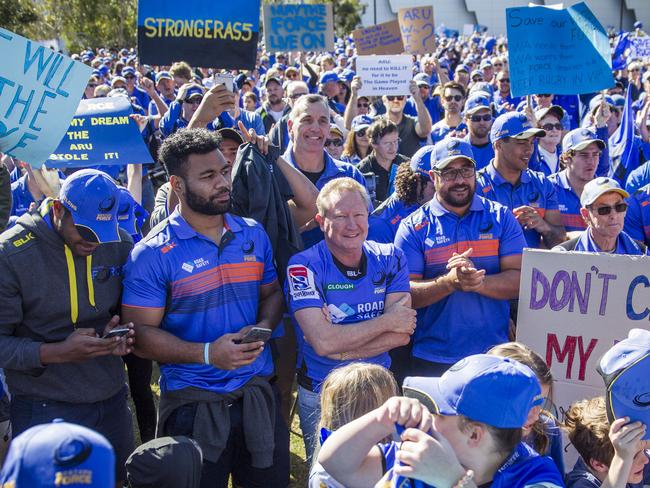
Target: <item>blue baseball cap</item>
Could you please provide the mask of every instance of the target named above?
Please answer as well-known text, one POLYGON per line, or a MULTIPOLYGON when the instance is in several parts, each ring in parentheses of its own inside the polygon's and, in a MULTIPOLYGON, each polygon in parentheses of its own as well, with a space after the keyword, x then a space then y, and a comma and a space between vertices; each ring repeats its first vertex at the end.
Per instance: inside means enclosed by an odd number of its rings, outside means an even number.
POLYGON ((478 354, 464 358, 455 364, 439 378, 419 377, 406 377, 403 386, 403 392, 405 396, 418 399, 434 413, 442 415, 462 415, 474 421, 481 422, 497 428, 507 429, 522 428, 526 421, 531 408, 542 404, 543 400, 540 383, 531 369, 515 360, 484 354, 478 354))
POLYGON ((544 137, 547 133, 542 129, 534 128, 524 113, 517 112, 508 112, 497 117, 492 125, 490 137, 492 142, 508 137, 518 139, 527 139, 531 137, 544 137))
POLYGON ((354 132, 361 130, 366 129, 373 123, 373 119, 367 115, 358 115, 352 120, 351 127, 354 132))
MULTIPOLYGON (((611 96, 613 104, 614 107, 623 108, 625 105, 625 99, 622 95, 616 94, 611 95, 611 96)), ((644 75, 645 77, 645 72, 644 75)))
POLYGON ((193 97, 198 96, 203 97, 204 93, 202 88, 200 86, 196 85, 188 88, 185 94, 185 100, 189 100, 193 97))
POLYGON ((135 77, 136 72, 134 67, 130 66, 126 66, 122 69, 121 74, 121 75, 125 77, 127 75, 134 75, 135 77))
POLYGON ((469 74, 471 71, 471 70, 467 64, 460 64, 456 66, 455 71, 457 73, 461 71, 464 71, 469 74))
POLYGON ((58 198, 71 214, 75 225, 84 239, 93 242, 103 243, 120 241, 117 216, 119 201, 119 190, 114 181, 104 172, 93 169, 84 169, 74 173, 63 181, 58 198))
MULTIPOLYGON (((600 104, 603 98, 602 94, 599 94, 594 97, 593 97, 589 103, 589 112, 591 112, 595 111, 600 104)), ((610 95, 605 95, 605 103, 609 104, 610 106, 614 106, 614 101, 610 95)))
POLYGON ((588 128, 577 128, 567 133, 562 140, 562 153, 566 153, 571 150, 578 151, 586 147, 592 143, 596 143, 602 151, 605 147, 604 141, 600 140, 594 131, 588 128))
POLYGON ((492 67, 492 62, 488 59, 483 59, 480 64, 480 69, 489 68, 487 67, 492 67))
POLYGON ((418 74, 414 76, 413 80, 416 82, 417 86, 425 86, 429 87, 431 86, 430 77, 425 73, 418 73, 418 74))
POLYGON ((475 82, 470 89, 470 94, 474 93, 478 91, 482 92, 489 95, 491 99, 494 95, 494 87, 488 82, 483 81, 481 82, 475 82))
POLYGON ((432 168, 432 160, 434 153, 434 145, 428 145, 418 149, 411 158, 410 167, 412 171, 423 176, 430 178, 430 172, 432 168))
POLYGON ((101 75, 104 76, 108 75, 110 71, 108 66, 104 65, 101 65, 98 70, 101 75))
POLYGON ((119 194, 119 198, 117 218, 119 227, 132 236, 139 233, 137 225, 136 210, 137 203, 129 191, 123 187, 118 187, 119 194))
POLYGON ((475 69, 471 72, 470 79, 472 79, 476 76, 480 76, 482 81, 484 76, 482 71, 479 69, 475 69))
MULTIPOLYGON (((597 369, 603 378, 607 389, 606 398, 607 413, 611 422, 617 418, 629 417, 631 421, 639 421, 650 427, 650 331, 643 329, 631 329, 627 338, 617 343, 601 357, 597 369)), ((650 430, 647 430, 643 440, 650 440, 650 430)))
POLYGON ((613 192, 620 194, 624 198, 629 198, 629 193, 623 189, 617 181, 611 178, 605 177, 598 177, 585 184, 580 199, 581 206, 586 207, 593 204, 599 197, 606 193, 613 192))
POLYGON ((640 21, 636 21, 633 25, 634 29, 642 29, 643 27, 643 23, 640 21))
POLYGON ((156 74, 155 81, 157 83, 164 79, 173 80, 173 78, 169 72, 167 71, 160 71, 160 72, 156 74))
POLYGON ((462 158, 468 160, 473 164, 476 165, 470 143, 459 138, 452 137, 448 137, 435 144, 433 148, 433 156, 432 169, 441 170, 443 169, 454 160, 458 158, 462 158))
POLYGON ((348 68, 345 68, 340 74, 340 78, 347 82, 351 82, 356 75, 356 73, 352 70, 348 68))
POLYGON ((17 436, 11 443, 7 458, 0 473, 0 486, 10 486, 36 488, 59 488, 63 486, 70 488, 102 488, 115 486, 115 457, 112 447, 105 437, 88 428, 57 419, 51 423, 34 426, 17 436))
POLYGON ((330 82, 337 82, 339 81, 339 77, 336 72, 332 71, 326 71, 320 75, 319 82, 320 84, 324 84, 330 82))
POLYGON ((471 115, 475 113, 480 110, 485 109, 491 110, 491 104, 490 100, 488 96, 482 92, 475 92, 466 100, 465 105, 465 114, 471 115))

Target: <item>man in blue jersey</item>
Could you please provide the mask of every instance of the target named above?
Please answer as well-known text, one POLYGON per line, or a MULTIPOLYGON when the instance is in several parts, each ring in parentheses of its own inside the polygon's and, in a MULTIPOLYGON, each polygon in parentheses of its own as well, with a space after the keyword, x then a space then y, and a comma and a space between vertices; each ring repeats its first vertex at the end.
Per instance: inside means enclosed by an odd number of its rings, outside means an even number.
POLYGON ((632 238, 645 243, 646 245, 650 245, 650 184, 638 190, 628 198, 629 205, 625 219, 625 224, 624 229, 632 238))
POLYGON ((476 180, 475 165, 469 143, 458 138, 448 138, 435 145, 431 176, 434 180, 436 191, 434 198, 401 222, 395 238, 395 246, 407 256, 413 305, 418 311, 418 326, 413 337, 411 375, 438 376, 463 357, 484 351, 497 344, 507 341, 509 321, 509 300, 517 297, 520 277, 521 255, 525 242, 521 228, 508 208, 475 194, 476 180))
POLYGON ((495 158, 477 174, 478 192, 484 197, 505 205, 513 212, 524 231, 528 247, 537 248, 544 246, 550 248, 564 240, 565 235, 556 194, 552 184, 540 173, 530 170, 528 166, 534 147, 534 138, 545 135, 545 130, 534 128, 524 113, 510 112, 496 117, 491 130, 491 138, 495 152, 495 158))
POLYGON ((131 66, 126 66, 122 71, 122 76, 126 81, 126 89, 129 97, 134 97, 137 101, 139 106, 144 109, 146 115, 151 98, 146 91, 136 86, 137 76, 135 68, 131 66))
POLYGON ((465 116, 468 132, 464 139, 471 144, 473 154, 479 170, 488 165, 490 161, 494 158, 494 150, 490 138, 490 131, 493 123, 492 104, 488 94, 484 92, 476 92, 469 96, 465 104, 465 116))
POLYGON ((547 177, 556 190, 562 221, 567 233, 583 231, 587 226, 580 212, 580 197, 585 186, 588 182, 594 179, 598 165, 600 156, 605 146, 605 142, 599 139, 591 129, 579 128, 567 133, 563 139, 561 159, 566 169, 547 177))
POLYGON ((184 129, 167 139, 160 149, 160 159, 170 175, 170 184, 180 203, 172 215, 157 226, 139 243, 128 261, 123 296, 124 315, 134 322, 142 333, 135 353, 161 363, 161 396, 157 435, 184 435, 194 438, 203 450, 202 487, 227 487, 230 473, 243 486, 285 486, 288 482, 288 434, 280 413, 276 390, 267 379, 274 373, 270 351, 260 340, 244 341, 252 326, 273 329, 281 319, 282 295, 274 267, 270 241, 262 227, 255 221, 230 214, 231 167, 218 149, 220 136, 204 129, 184 129))
POLYGON ((390 349, 407 344, 415 328, 415 311, 410 308, 408 271, 404 255, 391 244, 380 244, 367 240, 369 197, 364 187, 350 178, 340 178, 330 182, 323 187, 317 199, 318 212, 316 219, 325 236, 323 241, 293 257, 287 269, 286 293, 290 312, 295 322, 298 347, 298 400, 300 419, 307 455, 311 459, 316 439, 315 432, 320 416, 319 395, 321 384, 331 370, 355 360, 361 360, 390 367, 390 349))

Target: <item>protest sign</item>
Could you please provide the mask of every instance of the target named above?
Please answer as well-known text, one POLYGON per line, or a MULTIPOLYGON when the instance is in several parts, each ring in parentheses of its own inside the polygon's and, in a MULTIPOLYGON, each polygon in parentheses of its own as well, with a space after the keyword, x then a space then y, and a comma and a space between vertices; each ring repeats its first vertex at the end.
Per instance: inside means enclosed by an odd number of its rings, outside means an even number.
POLYGON ((570 94, 592 93, 613 86, 614 82, 612 74, 610 50, 607 34, 585 3, 579 3, 567 9, 560 10, 541 6, 512 8, 506 9, 507 37, 508 35, 511 90, 513 97, 539 93, 570 94))
POLYGON ((463 36, 467 37, 471 37, 475 30, 475 28, 474 24, 464 24, 463 27, 463 36))
POLYGON ((207 2, 199 0, 187 0, 180 2, 173 0, 139 0, 138 11, 138 55, 141 64, 162 65, 171 65, 174 61, 184 60, 193 66, 210 68, 241 69, 254 69, 259 31, 260 0, 239 0, 235 2, 207 2))
POLYGON ((412 54, 425 54, 435 52, 435 32, 433 10, 433 6, 419 6, 421 7, 403 8, 399 9, 398 14, 398 19, 405 51, 412 54))
POLYGON ((398 21, 393 21, 387 22, 369 27, 355 30, 352 33, 358 55, 383 54, 383 55, 400 54, 404 52, 404 48, 401 36, 401 33, 398 21))
POLYGON ((331 4, 265 4, 263 13, 266 50, 272 52, 279 51, 334 51, 334 43, 333 15, 331 4))
POLYGON ((125 97, 108 97, 84 100, 80 102, 77 112, 59 145, 46 162, 46 166, 51 168, 74 167, 86 167, 96 165, 122 165, 134 163, 153 163, 152 158, 145 144, 135 121, 131 120, 129 115, 133 113, 129 100, 125 97))
POLYGON ((409 86, 412 76, 412 59, 410 55, 394 55, 392 56, 358 56, 356 61, 357 75, 361 77, 363 85, 358 95, 367 96, 398 95, 409 95, 409 86))
POLYGON ((647 328, 650 317, 650 275, 648 271, 649 257, 572 252, 566 253, 525 249, 521 275, 517 329, 517 340, 528 345, 545 359, 554 376, 554 398, 557 406, 566 409, 573 401, 604 394, 604 382, 596 370, 600 357, 617 341, 624 339, 631 328, 647 328))
POLYGON ((4 29, 0 28, 0 52, 4 53, 0 66, 0 151, 26 162, 37 168, 41 166, 62 138, 80 100, 91 73, 91 68, 61 54, 46 48, 38 43, 4 29))
POLYGON ((629 36, 629 43, 630 41, 629 47, 630 51, 628 57, 632 59, 640 59, 646 62, 650 60, 650 37, 646 36, 637 37, 635 36, 629 36))

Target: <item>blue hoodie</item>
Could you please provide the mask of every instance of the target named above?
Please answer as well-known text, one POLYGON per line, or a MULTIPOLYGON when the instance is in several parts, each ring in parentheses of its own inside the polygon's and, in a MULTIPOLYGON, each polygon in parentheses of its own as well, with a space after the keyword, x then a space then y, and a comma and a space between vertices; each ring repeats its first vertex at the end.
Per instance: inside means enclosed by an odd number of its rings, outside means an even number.
MULTIPOLYGON (((599 488, 602 482, 591 473, 582 458, 579 458, 571 472, 566 476, 566 488, 599 488)), ((646 464, 644 470, 644 477, 642 482, 637 484, 625 484, 626 488, 642 488, 650 482, 650 464, 646 464)))

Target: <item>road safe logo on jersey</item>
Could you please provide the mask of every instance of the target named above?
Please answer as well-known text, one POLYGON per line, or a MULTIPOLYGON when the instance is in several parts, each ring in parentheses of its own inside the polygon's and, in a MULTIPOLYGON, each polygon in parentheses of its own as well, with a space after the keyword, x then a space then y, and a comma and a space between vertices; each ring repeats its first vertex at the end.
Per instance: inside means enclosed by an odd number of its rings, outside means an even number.
POLYGON ((314 280, 313 271, 302 265, 292 265, 288 267, 287 271, 289 286, 291 295, 294 300, 307 299, 316 299, 318 295, 314 280))

